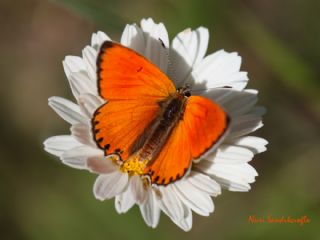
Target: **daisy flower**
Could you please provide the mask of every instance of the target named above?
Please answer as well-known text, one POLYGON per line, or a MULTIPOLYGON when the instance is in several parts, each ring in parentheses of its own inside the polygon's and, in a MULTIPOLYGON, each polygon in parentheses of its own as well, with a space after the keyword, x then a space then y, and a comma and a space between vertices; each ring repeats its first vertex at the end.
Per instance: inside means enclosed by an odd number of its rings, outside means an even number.
POLYGON ((44 143, 46 151, 60 158, 61 162, 73 168, 88 170, 98 175, 93 187, 94 196, 100 200, 115 198, 115 207, 118 213, 124 213, 137 203, 139 207, 143 218, 147 225, 154 228, 158 225, 161 211, 165 213, 173 222, 186 231, 192 229, 192 211, 203 216, 207 216, 215 210, 212 198, 220 194, 222 188, 227 190, 244 192, 250 190, 250 183, 254 183, 257 172, 249 163, 255 154, 265 151, 267 141, 261 138, 247 135, 262 127, 261 118, 265 111, 263 107, 256 106, 257 98, 257 90, 245 89, 248 81, 247 72, 240 71, 241 57, 235 52, 230 53, 221 50, 206 56, 209 38, 208 30, 202 26, 194 30, 187 29, 179 33, 170 44, 166 27, 161 23, 156 23, 150 18, 141 20, 140 26, 134 24, 126 26, 120 40, 121 44, 130 48, 144 56, 161 69, 174 83, 177 88, 189 83, 193 94, 207 97, 220 105, 231 118, 231 124, 227 134, 216 148, 192 162, 189 172, 181 179, 165 186, 151 185, 139 170, 139 166, 135 165, 127 166, 114 155, 105 156, 94 140, 91 123, 94 111, 106 102, 99 96, 97 86, 97 56, 102 43, 110 39, 103 31, 92 34, 91 44, 83 49, 82 57, 72 56, 67 56, 63 62, 63 67, 76 102, 59 97, 49 97, 49 104, 58 115, 71 124, 70 134, 50 137, 44 143), (136 174, 130 174, 133 170, 136 174))

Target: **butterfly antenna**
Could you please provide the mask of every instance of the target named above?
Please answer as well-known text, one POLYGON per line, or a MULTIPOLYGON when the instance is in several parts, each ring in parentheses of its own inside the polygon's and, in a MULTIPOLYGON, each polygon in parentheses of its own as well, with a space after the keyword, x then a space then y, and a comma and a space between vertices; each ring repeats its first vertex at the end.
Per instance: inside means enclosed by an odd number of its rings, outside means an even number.
POLYGON ((169 56, 170 56, 170 49, 166 46, 165 45, 162 39, 160 37, 159 39, 161 46, 166 50, 164 51, 168 60, 167 71, 167 73, 170 73, 171 78, 174 78, 171 80, 177 80, 175 79, 176 75, 175 68, 174 68, 169 56))

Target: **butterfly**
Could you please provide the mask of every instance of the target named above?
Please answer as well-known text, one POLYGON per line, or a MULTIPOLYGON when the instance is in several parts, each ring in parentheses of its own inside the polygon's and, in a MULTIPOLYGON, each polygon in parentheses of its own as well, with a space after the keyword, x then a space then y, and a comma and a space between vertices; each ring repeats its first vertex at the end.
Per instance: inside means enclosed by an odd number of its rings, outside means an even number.
POLYGON ((193 160, 198 159, 219 143, 229 126, 229 117, 222 108, 211 100, 201 96, 193 96, 189 84, 176 88, 173 82, 159 68, 144 57, 133 50, 112 41, 105 41, 101 47, 97 59, 98 94, 107 101, 94 112, 92 120, 93 137, 99 148, 103 149, 105 155, 117 155, 122 163, 126 163, 134 160, 145 163, 142 174, 149 177, 151 184, 162 185, 167 185, 180 179, 187 173, 193 160))

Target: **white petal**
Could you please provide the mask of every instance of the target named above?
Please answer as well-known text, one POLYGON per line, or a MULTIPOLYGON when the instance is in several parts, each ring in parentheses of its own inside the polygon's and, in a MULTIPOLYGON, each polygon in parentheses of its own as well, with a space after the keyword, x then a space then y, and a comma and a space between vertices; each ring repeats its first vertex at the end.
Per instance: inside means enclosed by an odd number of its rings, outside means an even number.
POLYGON ((216 181, 217 180, 218 181, 222 188, 228 189, 230 191, 242 192, 246 192, 250 190, 251 188, 249 184, 247 182, 238 180, 237 181, 224 179, 222 178, 214 177, 216 181))
POLYGON ((68 100, 60 97, 49 97, 48 102, 49 106, 52 107, 55 112, 66 121, 71 124, 82 123, 86 124, 87 120, 86 119, 81 113, 79 106, 68 100))
POLYGON ((180 33, 173 39, 172 43, 172 47, 170 50, 170 63, 175 67, 168 67, 168 74, 172 80, 176 83, 176 86, 181 87, 191 72, 194 65, 197 65, 203 58, 207 50, 209 37, 209 34, 207 29, 203 27, 200 27, 192 32, 191 29, 187 29, 180 33))
POLYGON ((242 137, 235 139, 229 142, 235 145, 245 147, 249 149, 255 154, 263 152, 266 150, 266 146, 268 143, 269 142, 264 139, 259 137, 249 136, 244 136, 246 137, 242 137))
POLYGON ((44 149, 48 152, 54 155, 59 157, 66 151, 71 149, 83 145, 77 141, 76 141, 74 137, 70 135, 62 135, 60 136, 54 136, 49 138, 44 141, 44 149))
POLYGON ((79 169, 87 169, 87 159, 90 157, 96 156, 100 156, 104 153, 101 150, 93 148, 88 146, 82 145, 83 146, 76 147, 66 151, 61 155, 61 159, 63 163, 71 167, 79 169))
POLYGON ((238 189, 235 191, 246 191, 250 189, 249 183, 255 182, 255 177, 259 175, 256 170, 251 166, 247 162, 251 160, 254 154, 248 149, 244 147, 229 145, 225 144, 220 146, 216 154, 216 155, 211 156, 211 159, 204 159, 195 166, 199 170, 208 174, 212 177, 225 187, 226 187, 230 190, 238 189))
POLYGON ((95 156, 93 157, 89 157, 87 160, 87 166, 91 172, 93 172, 99 174, 106 174, 111 173, 115 171, 118 171, 119 169, 109 156, 95 156))
POLYGON ((90 79, 92 81, 95 83, 97 82, 97 75, 96 66, 97 52, 94 48, 90 46, 86 46, 83 50, 82 53, 84 64, 85 62, 87 72, 90 79))
POLYGON ((186 232, 191 230, 192 226, 192 213, 191 209, 185 206, 184 207, 184 218, 179 221, 174 221, 176 225, 178 225, 182 230, 186 231, 186 232))
POLYGON ((130 48, 143 55, 144 54, 145 46, 145 41, 143 33, 141 29, 135 24, 131 25, 126 25, 121 37, 121 44, 130 48))
POLYGON ((210 161, 204 160, 197 164, 197 168, 213 177, 218 183, 232 191, 248 191, 250 188, 249 183, 255 182, 255 177, 258 175, 256 171, 253 167, 246 163, 242 164, 237 164, 217 163, 213 163, 210 161))
POLYGON ((229 179, 234 178, 238 178, 249 183, 254 182, 255 178, 258 174, 254 168, 250 165, 247 163, 240 164, 228 163, 217 163, 210 161, 204 160, 198 165, 201 166, 203 170, 205 165, 206 167, 205 172, 215 175, 219 177, 229 179))
POLYGON ((210 155, 206 157, 207 160, 212 161, 215 163, 234 164, 245 163, 251 161, 254 155, 252 151, 251 151, 247 148, 225 144, 221 145, 220 145, 216 152, 216 153, 210 155))
POLYGON ((190 84, 194 84, 193 90, 216 88, 228 86, 238 90, 242 90, 246 85, 248 80, 247 73, 239 71, 241 63, 241 57, 236 54, 238 53, 227 53, 223 49, 204 58, 198 65, 194 67, 192 74, 195 83, 192 82, 192 78, 190 84))
POLYGON ((97 50, 99 50, 101 45, 102 45, 103 42, 108 40, 110 41, 111 39, 103 32, 99 31, 96 33, 92 34, 91 42, 91 46, 97 50))
POLYGON ((174 183, 174 187, 178 196, 183 202, 186 206, 190 208, 198 214, 204 216, 208 216, 213 210, 214 209, 212 201, 210 197, 206 192, 202 192, 198 190, 198 189, 188 182, 184 180, 174 183))
POLYGON ((121 194, 125 189, 128 183, 128 175, 125 173, 123 173, 116 171, 109 174, 107 174, 99 175, 94 184, 94 186, 93 191, 96 198, 102 201, 108 199, 115 197, 117 195, 121 194))
POLYGON ((66 56, 63 62, 63 65, 65 73, 68 79, 73 73, 80 72, 85 73, 86 71, 86 66, 82 58, 77 56, 66 56))
POLYGON ((87 93, 95 95, 98 95, 96 82, 90 80, 90 79, 87 72, 83 73, 84 72, 78 72, 70 75, 70 79, 69 80, 72 91, 76 99, 78 99, 80 95, 87 94, 87 93))
POLYGON ((143 185, 143 183, 141 177, 137 175, 135 175, 130 178, 130 186, 132 194, 135 200, 138 204, 142 204, 145 200, 147 195, 147 193, 143 185))
POLYGON ((196 93, 203 96, 208 98, 215 102, 224 107, 224 105, 225 103, 230 101, 233 99, 234 95, 236 95, 240 93, 242 93, 242 91, 238 91, 230 88, 215 88, 211 89, 202 91, 193 91, 196 93))
POLYGON ((91 119, 93 115, 93 114, 105 101, 98 96, 91 94, 83 94, 79 96, 79 104, 82 111, 87 117, 91 119))
POLYGON ((70 129, 73 136, 81 143, 85 145, 88 145, 93 147, 97 147, 96 143, 94 142, 93 137, 91 133, 91 127, 87 124, 79 123, 77 124, 73 124, 70 129))
POLYGON ((247 114, 245 115, 236 117, 236 118, 231 119, 230 130, 230 132, 227 137, 226 140, 228 140, 246 135, 250 133, 255 131, 263 126, 261 119, 261 116, 254 114, 247 114))
POLYGON ((208 98, 219 105, 225 110, 229 117, 231 117, 231 121, 236 117, 247 113, 254 108, 253 107, 257 100, 257 90, 247 90, 240 91, 228 88, 217 88, 201 91, 193 91, 198 95, 208 98))
POLYGON ((219 184, 208 176, 200 173, 198 172, 192 171, 190 175, 186 178, 186 182, 187 181, 191 184, 198 189, 207 193, 212 196, 216 196, 220 194, 221 194, 221 189, 219 184))
POLYGON ((153 190, 150 188, 149 188, 145 202, 143 204, 139 205, 142 216, 147 225, 153 228, 154 228, 158 225, 160 217, 160 209, 156 200, 155 194, 153 190))
POLYGON ((238 116, 239 116, 248 112, 251 110, 256 103, 258 99, 257 98, 257 93, 259 93, 255 90, 247 90, 247 89, 243 91, 231 91, 227 96, 225 93, 224 97, 219 97, 217 102, 222 106, 231 117, 238 116))
POLYGON ((117 211, 119 214, 126 213, 135 203, 135 201, 132 195, 130 188, 128 187, 124 192, 119 195, 118 194, 115 198, 115 207, 117 211))
POLYGON ((144 56, 150 60, 150 61, 156 65, 166 74, 168 62, 168 54, 169 40, 167 31, 163 23, 156 24, 151 18, 148 19, 141 19, 141 26, 143 33, 144 31, 145 42, 145 46, 144 56), (164 44, 164 47, 161 45, 164 44))
POLYGON ((63 66, 71 88, 72 93, 77 100, 80 93, 79 86, 75 85, 77 84, 77 80, 74 82, 76 78, 80 80, 80 82, 84 81, 85 82, 95 82, 92 80, 90 80, 88 73, 86 64, 83 59, 77 56, 67 56, 63 62, 63 66))
POLYGON ((170 185, 163 187, 159 187, 159 190, 161 194, 161 197, 158 202, 161 210, 168 215, 171 219, 175 221, 179 221, 183 219, 184 209, 181 201, 173 189, 171 185, 170 185))

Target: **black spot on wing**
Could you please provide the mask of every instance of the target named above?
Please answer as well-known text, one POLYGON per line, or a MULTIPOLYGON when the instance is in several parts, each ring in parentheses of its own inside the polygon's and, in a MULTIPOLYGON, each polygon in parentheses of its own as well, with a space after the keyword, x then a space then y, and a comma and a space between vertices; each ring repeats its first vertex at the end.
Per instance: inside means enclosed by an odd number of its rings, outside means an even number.
POLYGON ((154 180, 155 183, 157 183, 159 179, 159 176, 156 176, 154 180))

